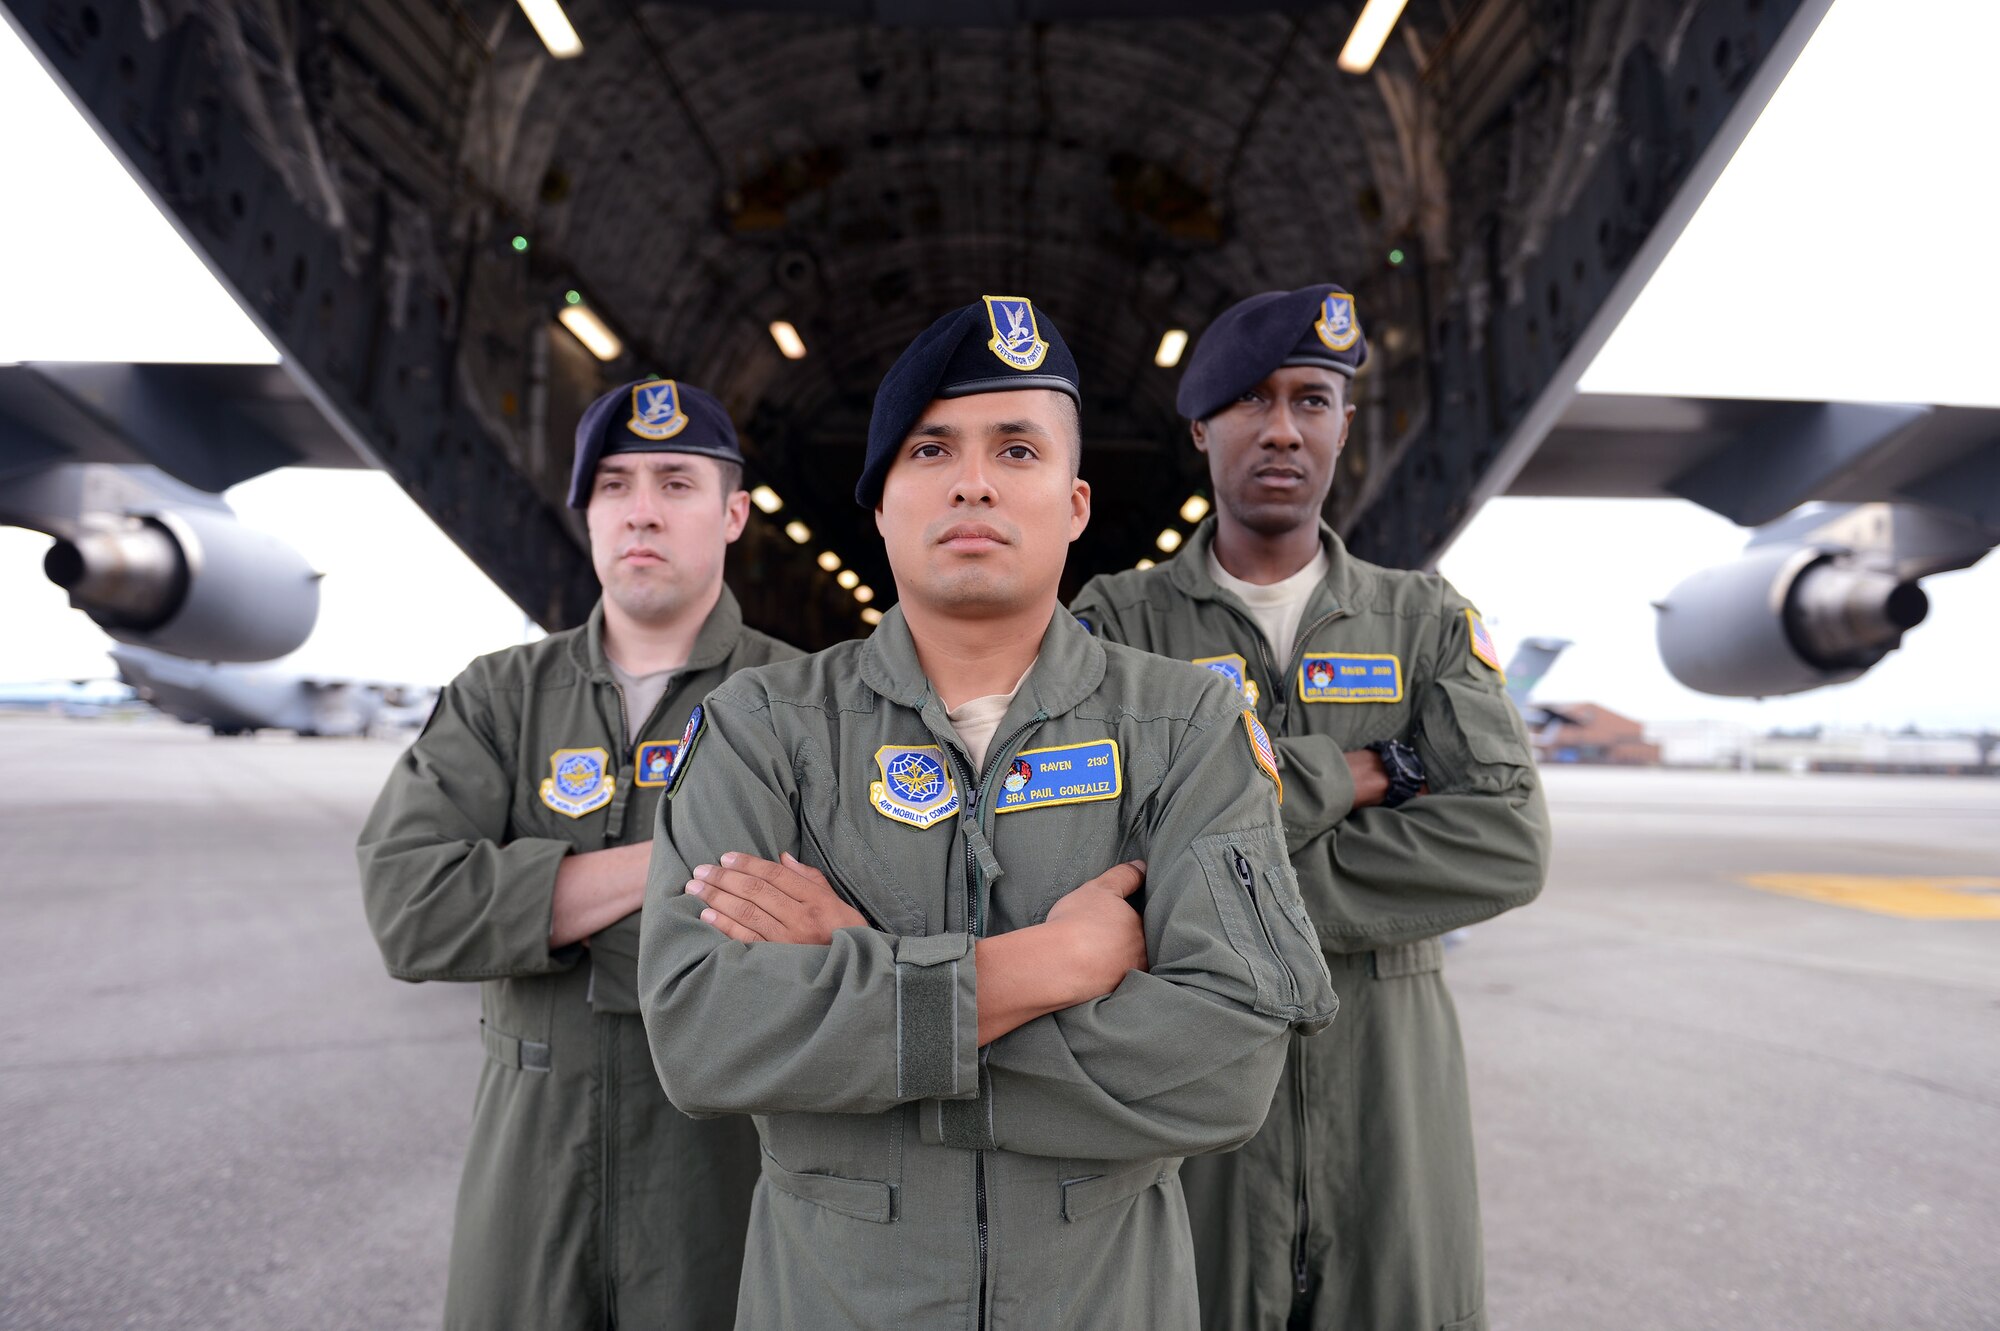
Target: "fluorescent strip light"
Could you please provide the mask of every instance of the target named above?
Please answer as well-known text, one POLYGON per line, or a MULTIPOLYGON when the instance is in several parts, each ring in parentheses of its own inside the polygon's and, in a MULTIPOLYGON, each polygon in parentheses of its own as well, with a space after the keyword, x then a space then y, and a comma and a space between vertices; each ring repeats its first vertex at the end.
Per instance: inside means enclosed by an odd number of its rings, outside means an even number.
POLYGON ((783 501, 773 489, 767 485, 759 485, 750 491, 750 498, 759 510, 766 514, 773 514, 783 508, 783 501))
POLYGON ((1351 74, 1365 74, 1372 68, 1408 0, 1368 0, 1337 60, 1339 68, 1351 74))
POLYGON ((820 553, 817 557, 818 566, 828 572, 832 572, 840 568, 842 562, 839 556, 834 552, 827 550, 820 553))
POLYGON ((879 610, 870 607, 862 610, 861 615, 863 622, 872 627, 880 625, 883 619, 883 613, 879 610))
POLYGON ((583 47, 579 37, 563 10, 558 0, 518 0, 520 7, 551 56, 557 59, 569 59, 581 54, 583 47))
POLYGON ((853 590, 859 585, 859 576, 853 569, 843 569, 836 577, 837 584, 844 589, 853 590))
POLYGON ((800 335, 794 326, 789 321, 777 320, 768 325, 769 332, 782 355, 789 360, 800 360, 806 356, 807 350, 800 335))
POLYGON ((1202 495, 1192 495, 1181 505, 1179 512, 1182 519, 1189 523, 1198 523, 1207 515, 1211 507, 1209 501, 1202 495))
POLYGON ((1172 368, 1178 364, 1187 345, 1188 337, 1186 330, 1175 328, 1166 331, 1162 336, 1154 358, 1155 365, 1162 368, 1172 368))
POLYGON ((794 520, 787 523, 784 529, 786 535, 796 543, 804 544, 810 541, 812 534, 810 528, 800 521, 794 520))
POLYGON ((1162 552, 1171 553, 1181 545, 1183 538, 1181 533, 1173 528, 1168 528, 1161 531, 1156 539, 1156 545, 1162 552))
POLYGON ((856 601, 865 604, 873 600, 875 594, 872 588, 866 585, 862 585, 853 589, 853 594, 856 601))
POLYGON ((623 343, 598 316, 585 304, 565 305, 558 315, 559 321, 601 361, 613 361, 623 354, 623 343))

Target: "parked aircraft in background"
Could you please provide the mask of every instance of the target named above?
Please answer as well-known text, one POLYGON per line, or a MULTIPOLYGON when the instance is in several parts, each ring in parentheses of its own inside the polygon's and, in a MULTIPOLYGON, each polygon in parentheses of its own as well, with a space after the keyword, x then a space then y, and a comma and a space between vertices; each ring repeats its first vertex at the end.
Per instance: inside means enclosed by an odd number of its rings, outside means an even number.
POLYGON ((0 711, 55 714, 75 718, 97 717, 114 712, 139 710, 144 705, 129 685, 116 681, 97 679, 30 681, 0 684, 0 711))
POLYGON ((291 730, 302 736, 348 736, 424 724, 438 691, 428 686, 334 678, 305 674, 280 664, 238 665, 194 661, 138 647, 120 646, 110 652, 122 676, 140 697, 167 714, 187 722, 206 725, 217 735, 241 735, 264 729, 291 730))

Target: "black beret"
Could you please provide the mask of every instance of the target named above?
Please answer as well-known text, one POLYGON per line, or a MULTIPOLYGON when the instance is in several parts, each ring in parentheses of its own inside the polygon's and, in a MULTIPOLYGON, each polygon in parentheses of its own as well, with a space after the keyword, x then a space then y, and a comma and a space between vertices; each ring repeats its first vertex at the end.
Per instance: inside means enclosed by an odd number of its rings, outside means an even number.
POLYGON ((887 472, 903 442, 931 400, 1043 387, 1065 393, 1081 405, 1077 366, 1054 324, 1025 297, 984 295, 981 300, 942 316, 905 349, 877 389, 870 420, 865 464, 854 494, 858 503, 871 509, 879 499, 887 472))
POLYGON ((599 459, 614 454, 638 452, 679 452, 707 456, 741 465, 744 461, 732 421, 720 402, 703 389, 673 380, 655 378, 630 382, 599 397, 585 411, 576 427, 576 446, 568 504, 573 509, 587 508, 599 459))
POLYGON ((1175 403, 1182 417, 1203 421, 1231 403, 1281 366, 1321 366, 1351 378, 1367 360, 1367 347, 1352 295, 1337 285, 1322 283, 1287 292, 1265 292, 1241 301, 1218 316, 1203 333, 1182 376, 1175 403))

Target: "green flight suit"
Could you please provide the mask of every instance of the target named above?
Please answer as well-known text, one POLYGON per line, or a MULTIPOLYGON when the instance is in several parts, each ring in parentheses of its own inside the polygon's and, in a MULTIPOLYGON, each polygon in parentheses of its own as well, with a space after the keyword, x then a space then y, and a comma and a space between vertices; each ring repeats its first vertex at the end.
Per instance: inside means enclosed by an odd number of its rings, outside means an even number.
POLYGON ((1172 562, 1092 579, 1071 607, 1101 637, 1207 665, 1253 694, 1281 757, 1286 843, 1342 1003, 1342 1019, 1323 1040, 1295 1043, 1269 1120, 1253 1142, 1234 1154, 1191 1161, 1183 1176, 1197 1247, 1204 1325, 1210 1331, 1249 1331, 1298 1325, 1342 1331, 1425 1331, 1485 1328, 1483 1260, 1464 1057, 1454 1006, 1443 979, 1441 934, 1531 901, 1544 882, 1550 843, 1546 811, 1527 737, 1499 670, 1474 654, 1472 607, 1437 575, 1380 568, 1350 556, 1334 532, 1322 528, 1331 567, 1302 617, 1298 644, 1281 666, 1243 605, 1208 575, 1214 519, 1207 520, 1172 562), (1392 737, 1416 746, 1430 790, 1398 808, 1352 808, 1353 784, 1343 753, 1392 737))
POLYGON ((548 947, 556 867, 566 855, 640 843, 650 835, 665 771, 661 742, 677 741, 697 700, 741 668, 799 656, 795 649, 743 626, 737 602, 725 586, 689 657, 631 745, 622 698, 603 651, 601 604, 583 627, 477 659, 441 695, 430 724, 394 768, 359 839, 365 909, 391 975, 403 980, 480 981, 485 1053, 451 1247, 444 1323, 453 1329, 683 1328, 704 1331, 730 1323, 758 1154, 753 1130, 742 1117, 698 1123, 673 1108, 659 1088, 636 1007, 637 913, 579 945, 548 947))
POLYGON ((977 774, 919 666, 905 619, 892 610, 870 639, 736 677, 711 696, 661 811, 643 920, 639 977, 643 1014, 664 1086, 683 1110, 754 1113, 765 1153, 750 1224, 737 1326, 825 1331, 1059 1331, 1063 1328, 1194 1328, 1198 1320, 1190 1238, 1177 1176, 1182 1156, 1241 1145, 1264 1119, 1292 1031, 1320 1029, 1336 1006, 1286 855, 1273 778, 1261 770, 1242 700, 1207 673, 1093 639, 1060 609, 977 774), (1141 906, 1150 970, 1129 972, 1115 993, 1033 1021, 980 1049, 975 939, 1039 923, 1061 895, 1135 856, 1150 863, 1141 906), (774 859, 787 850, 818 869, 870 920, 821 946, 735 943, 699 919, 702 900, 682 893, 692 867, 734 848, 774 859))

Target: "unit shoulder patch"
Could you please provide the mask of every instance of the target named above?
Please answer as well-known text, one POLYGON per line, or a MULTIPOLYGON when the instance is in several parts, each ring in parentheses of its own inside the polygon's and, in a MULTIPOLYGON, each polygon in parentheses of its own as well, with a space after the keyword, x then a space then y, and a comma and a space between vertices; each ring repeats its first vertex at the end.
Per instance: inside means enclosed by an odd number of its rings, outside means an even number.
POLYGON ((660 788, 666 786, 671 775, 675 756, 680 746, 678 741, 645 741, 638 744, 635 756, 634 786, 645 788, 660 788))
POLYGON ((1303 656, 1299 667, 1298 684, 1300 700, 1309 703, 1391 703, 1400 701, 1404 695, 1400 658, 1392 653, 1319 653, 1303 656))
POLYGON ((1280 805, 1283 799, 1283 784, 1279 772, 1277 756, 1268 732, 1253 710, 1246 709, 1242 714, 1255 762, 1275 784, 1280 805))
POLYGON ((551 775, 540 783, 540 797, 545 806, 570 818, 580 818, 609 804, 615 795, 616 779, 609 772, 609 754, 602 747, 557 749, 550 757, 551 775))
POLYGON ((960 812, 959 796, 942 749, 936 745, 885 745, 877 749, 875 759, 881 779, 871 783, 869 789, 870 803, 881 816, 922 829, 960 812))
POLYGON ((996 814, 1062 805, 1118 799, 1122 794, 1122 766, 1117 740, 1108 738, 1068 745, 1021 751, 1014 759, 1000 785, 994 808, 996 814))
POLYGON ((1473 657, 1500 674, 1503 684, 1505 681, 1505 670, 1500 661, 1497 647, 1490 633, 1476 612, 1469 608, 1464 611, 1468 625, 1470 650, 1473 657))
POLYGON ((676 746, 672 762, 666 775, 666 797, 671 800, 685 776, 695 745, 704 731, 705 707, 698 703, 692 710, 682 738, 676 746))

